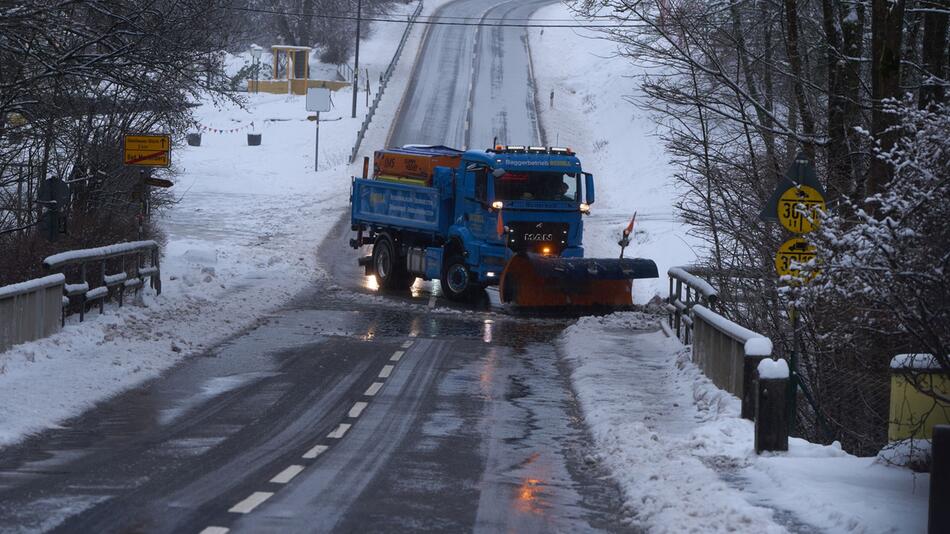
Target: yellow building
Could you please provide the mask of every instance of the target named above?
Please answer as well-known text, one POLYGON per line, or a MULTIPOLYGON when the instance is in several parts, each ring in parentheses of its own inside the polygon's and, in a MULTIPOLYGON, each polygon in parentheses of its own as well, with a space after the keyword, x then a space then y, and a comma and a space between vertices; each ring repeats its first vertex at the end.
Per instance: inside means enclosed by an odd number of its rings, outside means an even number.
POLYGON ((266 80, 248 79, 248 92, 262 92, 276 94, 286 94, 305 95, 308 88, 327 88, 333 91, 349 86, 350 82, 335 80, 322 80, 310 79, 309 55, 312 49, 308 47, 281 45, 273 45, 272 49, 273 61, 272 79, 266 80))
POLYGON ((939 392, 943 395, 950 396, 950 377, 943 373, 936 359, 928 354, 909 354, 896 356, 891 363, 891 388, 888 437, 891 442, 910 438, 921 439, 931 439, 934 425, 950 424, 950 403, 942 403, 930 396, 920 392, 914 385, 912 379, 917 381, 922 388, 939 392))

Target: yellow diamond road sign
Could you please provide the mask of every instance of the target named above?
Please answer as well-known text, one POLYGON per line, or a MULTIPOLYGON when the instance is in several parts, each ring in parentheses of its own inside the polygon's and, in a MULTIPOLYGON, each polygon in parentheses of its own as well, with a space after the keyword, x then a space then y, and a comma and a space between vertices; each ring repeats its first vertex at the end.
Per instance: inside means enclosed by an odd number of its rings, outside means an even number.
MULTIPOLYGON (((797 267, 807 263, 816 257, 815 247, 799 236, 787 241, 780 246, 775 258, 775 266, 778 273, 781 276, 789 275, 795 278, 802 278, 800 271, 797 267)), ((807 277, 806 281, 814 277, 817 271, 812 271, 811 276, 807 277)))
POLYGON ((816 227, 822 212, 826 211, 825 201, 821 194, 815 189, 808 186, 800 185, 786 190, 780 197, 777 205, 778 217, 782 226, 792 232, 801 234, 813 231, 816 227))
POLYGON ((126 135, 124 139, 124 161, 125 165, 156 167, 170 167, 170 157, 171 143, 169 135, 126 135))

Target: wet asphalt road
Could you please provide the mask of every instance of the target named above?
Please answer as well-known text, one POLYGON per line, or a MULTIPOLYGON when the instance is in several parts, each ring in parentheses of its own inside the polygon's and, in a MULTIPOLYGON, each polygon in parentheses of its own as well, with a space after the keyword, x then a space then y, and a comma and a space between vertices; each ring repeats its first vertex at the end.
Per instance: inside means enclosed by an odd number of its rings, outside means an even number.
MULTIPOLYGON (((489 291, 478 305, 451 305, 439 298, 437 284, 419 282, 407 294, 378 294, 356 266, 357 253, 347 247, 348 223, 343 219, 316 253, 328 276, 244 333, 176 367, 158 379, 103 403, 88 413, 0 453, 0 532, 201 532, 208 527, 228 528, 233 532, 383 532, 432 531, 529 532, 624 531, 618 489, 587 461, 589 442, 565 368, 560 362, 554 341, 571 319, 518 317, 497 307, 497 294, 489 291)), ((498 134, 527 136, 536 131, 523 30, 433 26, 421 54, 415 87, 404 102, 393 142, 435 142, 461 145, 498 134)), ((494 2, 461 0, 445 6, 440 15, 525 18, 543 2, 494 2)))

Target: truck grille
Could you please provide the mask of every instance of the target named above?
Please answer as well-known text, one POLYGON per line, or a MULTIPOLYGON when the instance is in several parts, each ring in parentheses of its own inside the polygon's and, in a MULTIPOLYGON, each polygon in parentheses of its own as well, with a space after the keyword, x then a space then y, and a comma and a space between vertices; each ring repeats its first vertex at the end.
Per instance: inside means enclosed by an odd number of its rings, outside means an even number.
POLYGON ((535 252, 539 251, 544 247, 549 247, 554 252, 558 254, 567 246, 569 227, 569 223, 537 222, 513 222, 508 225, 510 229, 507 245, 513 252, 531 251, 535 252))

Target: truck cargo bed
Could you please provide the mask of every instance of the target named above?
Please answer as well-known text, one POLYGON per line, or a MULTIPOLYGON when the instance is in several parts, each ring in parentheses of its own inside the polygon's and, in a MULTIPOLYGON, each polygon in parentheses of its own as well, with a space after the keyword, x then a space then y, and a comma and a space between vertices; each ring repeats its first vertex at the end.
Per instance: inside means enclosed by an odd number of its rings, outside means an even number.
POLYGON ((391 227, 395 229, 436 233, 443 231, 448 227, 448 209, 443 205, 438 188, 368 179, 355 179, 353 182, 351 219, 354 224, 391 227))

